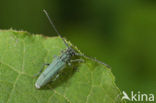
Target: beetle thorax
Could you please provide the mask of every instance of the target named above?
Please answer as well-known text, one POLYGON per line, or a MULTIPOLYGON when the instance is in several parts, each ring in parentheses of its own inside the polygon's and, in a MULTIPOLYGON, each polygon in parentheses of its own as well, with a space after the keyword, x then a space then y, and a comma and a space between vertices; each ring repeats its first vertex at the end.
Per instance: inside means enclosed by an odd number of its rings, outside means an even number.
POLYGON ((69 56, 74 56, 75 54, 75 50, 71 48, 69 48, 66 50, 66 54, 71 55, 69 56))
POLYGON ((71 48, 69 48, 65 50, 60 57, 61 60, 65 62, 69 61, 71 58, 72 57, 75 55, 75 51, 71 48))

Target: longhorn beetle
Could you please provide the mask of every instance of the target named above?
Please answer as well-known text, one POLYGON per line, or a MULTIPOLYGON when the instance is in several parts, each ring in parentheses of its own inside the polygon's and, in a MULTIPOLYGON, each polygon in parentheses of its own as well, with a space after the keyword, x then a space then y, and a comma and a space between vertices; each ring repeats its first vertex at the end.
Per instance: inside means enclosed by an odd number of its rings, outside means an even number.
POLYGON ((67 43, 57 30, 55 26, 49 16, 47 12, 45 11, 47 10, 43 10, 49 21, 51 25, 57 34, 63 41, 67 48, 67 49, 62 52, 60 56, 55 57, 51 64, 47 64, 45 65, 49 65, 42 73, 43 68, 41 69, 39 73, 41 73, 41 74, 37 80, 35 84, 35 87, 38 89, 44 86, 48 83, 54 78, 56 78, 60 75, 57 74, 63 69, 64 69, 64 68, 67 63, 70 64, 70 62, 83 61, 80 59, 72 60, 70 59, 74 56, 83 56, 87 58, 91 59, 103 64, 108 67, 108 65, 102 62, 97 60, 84 55, 76 52, 72 47, 67 44, 67 43))

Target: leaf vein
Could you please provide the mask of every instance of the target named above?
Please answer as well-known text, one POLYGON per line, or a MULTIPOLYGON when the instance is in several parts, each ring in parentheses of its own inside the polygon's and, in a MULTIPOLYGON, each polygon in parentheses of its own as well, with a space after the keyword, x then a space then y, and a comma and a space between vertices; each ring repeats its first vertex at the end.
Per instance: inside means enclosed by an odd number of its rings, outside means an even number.
POLYGON ((86 103, 88 103, 88 100, 91 94, 93 86, 93 72, 91 71, 90 73, 91 77, 90 75, 91 81, 91 85, 90 90, 88 94, 86 99, 86 103))
POLYGON ((17 82, 20 76, 20 74, 18 74, 18 76, 16 78, 15 82, 13 83, 13 87, 12 88, 9 96, 6 103, 8 103, 14 90, 17 82))
POLYGON ((0 64, 5 65, 14 71, 18 73, 19 73, 21 72, 17 70, 13 67, 12 66, 1 61, 0 60, 0 64))
POLYGON ((53 90, 54 92, 55 93, 65 98, 65 101, 66 99, 69 103, 73 103, 64 95, 63 95, 55 90, 53 90))
POLYGON ((47 103, 50 103, 50 99, 54 96, 54 93, 48 98, 47 103))

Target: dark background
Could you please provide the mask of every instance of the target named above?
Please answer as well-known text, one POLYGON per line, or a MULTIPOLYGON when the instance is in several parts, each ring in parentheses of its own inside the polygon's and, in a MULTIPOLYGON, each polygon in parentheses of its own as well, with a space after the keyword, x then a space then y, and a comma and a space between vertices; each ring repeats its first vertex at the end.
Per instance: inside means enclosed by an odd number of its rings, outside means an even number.
POLYGON ((62 35, 65 37, 80 49, 84 53, 89 56, 96 57, 100 60, 105 62, 112 67, 112 71, 116 78, 116 84, 121 90, 125 90, 128 94, 132 91, 144 93, 156 93, 156 33, 156 0, 1 0, 0 5, 0 29, 7 29, 12 28, 16 30, 24 30, 28 31, 32 33, 42 34, 52 36, 56 36, 56 34, 50 25, 42 10, 45 9, 49 12, 49 14, 54 21, 56 26, 62 35))

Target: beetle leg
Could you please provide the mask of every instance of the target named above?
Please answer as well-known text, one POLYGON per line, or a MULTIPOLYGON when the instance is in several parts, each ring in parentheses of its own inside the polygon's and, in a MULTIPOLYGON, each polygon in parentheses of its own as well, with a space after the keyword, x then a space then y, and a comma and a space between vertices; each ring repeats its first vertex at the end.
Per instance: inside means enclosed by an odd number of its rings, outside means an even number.
POLYGON ((35 77, 40 75, 43 70, 45 65, 50 65, 48 64, 43 64, 40 70, 37 74, 34 75, 35 77))
POLYGON ((59 74, 55 75, 57 76, 52 80, 52 82, 56 80, 59 76, 59 74))
POLYGON ((57 79, 59 76, 59 74, 57 74, 55 78, 57 79))
POLYGON ((67 66, 71 66, 71 63, 70 62, 66 63, 69 65, 67 66))
POLYGON ((70 62, 80 62, 78 63, 83 62, 85 61, 82 59, 76 59, 74 60, 70 60, 70 62))
MULTIPOLYGON (((78 63, 83 62, 85 61, 82 59, 77 59, 73 60, 70 60, 71 63, 76 62, 80 62, 78 63)), ((78 68, 76 67, 73 68, 74 71, 78 71, 78 68)))

